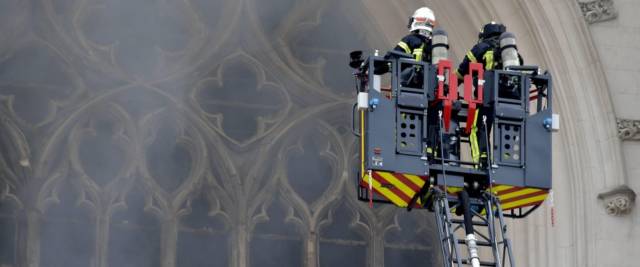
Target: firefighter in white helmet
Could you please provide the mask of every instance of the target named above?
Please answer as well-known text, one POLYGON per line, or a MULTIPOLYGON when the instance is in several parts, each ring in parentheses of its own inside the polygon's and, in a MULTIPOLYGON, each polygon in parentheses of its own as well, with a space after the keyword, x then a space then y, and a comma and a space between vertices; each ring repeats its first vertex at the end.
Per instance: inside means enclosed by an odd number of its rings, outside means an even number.
POLYGON ((415 11, 413 15, 409 20, 408 26, 410 33, 404 37, 401 40, 394 49, 398 51, 413 55, 414 59, 418 61, 429 61, 430 56, 432 32, 436 22, 435 16, 432 10, 427 7, 421 7, 415 11))
MULTIPOLYGON (((430 62, 432 45, 431 47, 432 32, 435 25, 435 16, 432 10, 427 7, 421 7, 415 11, 413 15, 409 19, 408 26, 410 33, 401 39, 401 40, 394 49, 396 51, 412 55, 415 60, 420 61, 430 62)), ((412 67, 401 70, 401 85, 410 87, 422 88, 422 70, 418 67, 414 66, 412 67)))
MULTIPOLYGON (((432 33, 436 25, 436 19, 433 11, 427 7, 421 7, 415 11, 413 15, 409 19, 408 26, 410 33, 401 39, 401 40, 394 49, 396 51, 411 54, 416 61, 420 61, 431 62, 432 38, 432 33)), ((422 88, 423 82, 423 70, 419 67, 413 66, 401 70, 400 81, 402 86, 417 88, 422 88)), ((433 156, 433 151, 432 147, 435 142, 435 136, 430 136, 427 142, 428 146, 426 153, 431 157, 433 156)))

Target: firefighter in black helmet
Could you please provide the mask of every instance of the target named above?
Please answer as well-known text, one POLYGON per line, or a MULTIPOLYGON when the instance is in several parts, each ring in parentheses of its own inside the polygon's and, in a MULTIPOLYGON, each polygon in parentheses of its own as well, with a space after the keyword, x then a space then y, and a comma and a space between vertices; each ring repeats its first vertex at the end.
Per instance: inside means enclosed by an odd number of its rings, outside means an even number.
MULTIPOLYGON (((463 60, 460 64, 456 72, 459 79, 462 80, 464 75, 468 73, 469 63, 474 62, 483 63, 484 68, 485 70, 502 69, 502 63, 500 57, 500 35, 506 31, 506 27, 502 24, 492 22, 483 26, 482 30, 479 34, 479 39, 477 44, 472 47, 472 49, 467 52, 463 60)), ((520 58, 521 62, 522 58, 520 58)))
MULTIPOLYGON (((468 74, 470 63, 482 63, 485 70, 502 69, 502 61, 500 57, 500 37, 502 33, 506 32, 506 27, 502 24, 492 22, 483 26, 479 35, 478 43, 471 48, 466 54, 463 60, 460 64, 456 72, 460 85, 464 75, 468 74)), ((478 163, 482 167, 487 166, 487 133, 490 133, 492 121, 486 121, 487 129, 485 129, 482 121, 482 117, 489 112, 481 107, 478 113, 477 111, 474 119, 470 136, 471 152, 473 162, 478 163)), ((521 65, 522 63, 522 57, 519 56, 521 65)))

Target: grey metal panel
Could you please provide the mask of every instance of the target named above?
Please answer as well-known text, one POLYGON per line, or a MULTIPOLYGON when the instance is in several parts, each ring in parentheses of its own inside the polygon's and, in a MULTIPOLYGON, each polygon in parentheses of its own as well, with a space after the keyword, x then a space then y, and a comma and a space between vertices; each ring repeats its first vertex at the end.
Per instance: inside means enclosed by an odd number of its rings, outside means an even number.
POLYGON ((503 166, 499 166, 497 169, 493 169, 492 176, 496 184, 503 184, 522 187, 525 186, 525 169, 516 167, 503 166))
POLYGON ((396 125, 396 146, 398 153, 417 156, 422 156, 423 141, 422 143, 423 138, 422 134, 424 125, 423 114, 420 112, 403 109, 397 109, 396 125))
MULTIPOLYGON (((460 175, 455 175, 447 173, 446 176, 446 181, 447 187, 451 186, 456 187, 463 187, 464 185, 464 177, 460 175)), ((444 185, 444 176, 441 172, 436 175, 437 179, 436 180, 438 185, 444 185)))
POLYGON ((543 123, 546 118, 550 118, 552 113, 549 108, 529 117, 526 121, 526 135, 527 139, 526 156, 526 186, 545 188, 551 188, 551 176, 552 172, 551 167, 552 162, 551 143, 551 132, 544 128, 543 123))
POLYGON ((379 102, 375 109, 370 108, 367 112, 365 140, 366 154, 367 158, 366 163, 366 167, 371 169, 386 170, 394 170, 390 167, 394 165, 396 151, 395 146, 395 104, 393 100, 387 98, 380 93, 374 90, 369 90, 369 100, 377 98, 379 102), (374 149, 377 150, 378 154, 374 153, 374 149))
MULTIPOLYGON (((416 145, 415 149, 409 150, 408 149, 399 151, 409 155, 405 155, 396 153, 396 144, 398 139, 396 135, 400 131, 396 131, 395 117, 397 113, 395 108, 394 101, 386 98, 377 92, 370 90, 370 98, 378 97, 379 103, 377 108, 367 112, 368 115, 366 128, 367 132, 366 147, 366 152, 367 158, 366 165, 367 169, 383 170, 387 171, 407 173, 418 175, 425 175, 428 166, 420 159, 421 155, 422 139, 422 117, 420 113, 415 113, 414 118, 416 119, 415 128, 413 132, 416 136, 411 139, 416 145), (373 151, 377 149, 378 155, 373 151)), ((406 129, 410 129, 409 124, 406 129)), ((408 131, 407 138, 410 137, 408 131)))
POLYGON ((505 184, 515 186, 524 186, 525 176, 525 170, 523 167, 523 155, 522 150, 525 149, 524 144, 525 144, 522 131, 522 127, 520 122, 512 122, 497 120, 494 127, 493 150, 492 154, 493 158, 493 162, 499 167, 496 169, 492 169, 493 172, 492 176, 496 184, 505 184), (514 160, 514 154, 519 156, 514 160), (518 131, 514 127, 519 127, 518 131), (509 153, 509 157, 505 155, 509 153), (516 145, 518 146, 516 150, 516 145))
POLYGON ((420 175, 424 175, 428 174, 427 170, 429 165, 425 165, 426 162, 420 159, 420 156, 410 156, 397 154, 396 156, 395 165, 394 169, 399 172, 409 174, 420 175))
POLYGON ((427 102, 426 95, 424 94, 416 93, 404 92, 400 92, 398 98, 398 105, 406 107, 409 107, 423 109, 425 108, 427 102))
POLYGON ((495 112, 497 117, 508 119, 512 119, 523 120, 525 117, 525 110, 522 109, 520 105, 502 104, 502 103, 498 105, 497 104, 496 110, 495 112))
MULTIPOLYGON (((389 99, 380 93, 374 90, 369 90, 369 100, 376 98, 378 99, 378 104, 376 108, 370 108, 367 110, 365 147, 367 159, 366 164, 367 169, 381 170, 385 171, 409 173, 419 175, 424 175, 426 167, 420 159, 422 143, 422 111, 405 109, 399 109, 404 112, 412 114, 414 118, 413 123, 413 130, 408 122, 406 122, 405 139, 401 140, 408 144, 412 144, 411 147, 406 146, 399 151, 410 155, 397 154, 396 144, 400 143, 399 139, 401 134, 396 127, 400 127, 401 123, 396 123, 399 113, 396 104, 397 98, 389 99)), ((392 84, 394 89, 399 87, 397 77, 392 76, 392 84)), ((421 95, 421 98, 426 100, 423 94, 417 94, 413 91, 411 94, 421 95)), ((392 93, 397 96, 397 91, 392 93)), ((393 70, 393 74, 397 73, 393 70)))
POLYGON ((504 164, 511 165, 515 167, 522 167, 524 162, 524 157, 523 150, 525 150, 526 141, 524 137, 525 137, 523 130, 522 122, 514 121, 509 121, 497 120, 494 135, 494 150, 493 155, 496 163, 500 165, 504 164))
POLYGON ((496 101, 494 96, 496 91, 494 88, 495 88, 495 82, 497 75, 495 71, 485 71, 484 76, 485 81, 483 93, 483 97, 484 105, 488 106, 496 101))

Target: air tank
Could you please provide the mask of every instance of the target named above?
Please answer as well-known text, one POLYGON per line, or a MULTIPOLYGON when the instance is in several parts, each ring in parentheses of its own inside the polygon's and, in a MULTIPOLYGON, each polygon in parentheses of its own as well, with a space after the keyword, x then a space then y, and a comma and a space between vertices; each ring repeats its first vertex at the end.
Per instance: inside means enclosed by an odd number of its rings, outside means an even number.
POLYGON ((516 45, 516 39, 514 34, 509 32, 501 33, 500 39, 501 55, 503 67, 505 69, 511 66, 520 66, 520 61, 516 45))
POLYGON ((436 28, 433 33, 432 46, 432 64, 436 64, 442 59, 448 59, 448 37, 447 32, 440 28, 436 28))

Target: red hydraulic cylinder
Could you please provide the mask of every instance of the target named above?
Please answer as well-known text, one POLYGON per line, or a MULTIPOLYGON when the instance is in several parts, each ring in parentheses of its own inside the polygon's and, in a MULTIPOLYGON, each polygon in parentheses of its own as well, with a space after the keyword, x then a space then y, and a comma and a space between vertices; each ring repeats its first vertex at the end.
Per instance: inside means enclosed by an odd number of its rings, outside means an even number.
POLYGON ((437 92, 436 99, 443 102, 443 110, 444 130, 447 131, 449 130, 451 115, 452 106, 453 102, 457 100, 458 93, 457 92, 457 77, 455 73, 452 68, 452 61, 443 59, 438 62, 438 72, 437 76, 438 80, 438 87, 437 92), (445 95, 445 80, 448 80, 449 83, 448 90, 448 94, 445 95), (446 75, 448 74, 448 79, 447 79, 446 75))
POLYGON ((469 74, 464 76, 464 99, 468 104, 467 120, 466 124, 465 133, 470 135, 477 109, 477 105, 482 105, 483 101, 484 70, 482 63, 470 63, 469 68, 469 74), (476 90, 477 94, 474 97, 473 88, 473 80, 474 72, 477 76, 477 81, 476 90))

